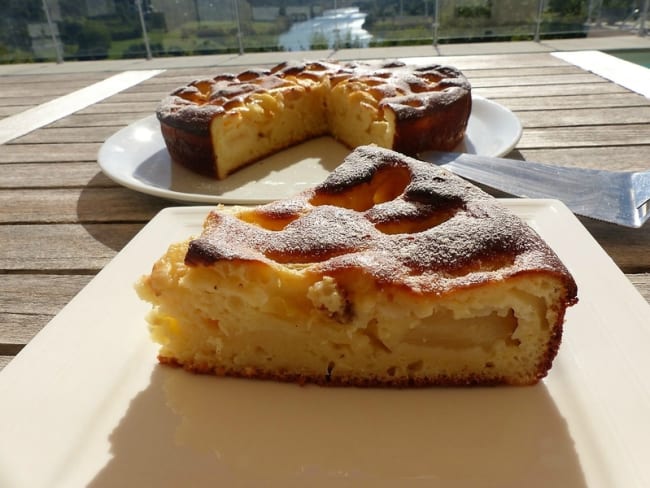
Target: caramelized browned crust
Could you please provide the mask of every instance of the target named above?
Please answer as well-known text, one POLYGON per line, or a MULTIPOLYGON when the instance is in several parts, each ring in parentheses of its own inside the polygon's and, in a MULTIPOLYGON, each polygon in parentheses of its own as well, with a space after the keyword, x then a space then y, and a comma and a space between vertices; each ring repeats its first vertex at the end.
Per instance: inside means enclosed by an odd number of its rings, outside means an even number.
POLYGON ((369 93, 376 99, 381 110, 393 112, 395 116, 395 132, 392 149, 412 156, 423 150, 451 150, 463 140, 471 110, 471 87, 464 75, 453 67, 434 65, 412 67, 400 62, 387 62, 376 64, 305 61, 279 64, 271 69, 248 70, 237 74, 221 74, 209 79, 196 80, 176 90, 162 101, 156 112, 161 125, 164 140, 173 160, 203 174, 214 175, 215 158, 209 130, 211 120, 225 113, 234 106, 244 103, 253 94, 263 93, 278 87, 289 86, 300 80, 320 80, 327 77, 332 88, 340 83, 360 82, 369 87, 369 93))
POLYGON ((532 229, 483 191, 439 167, 373 146, 365 146, 357 149, 320 185, 293 198, 261 206, 235 217, 214 211, 208 218, 203 235, 191 242, 185 260, 187 264, 208 266, 219 260, 257 261, 264 263, 311 263, 315 273, 337 277, 351 271, 370 274, 380 287, 390 286, 407 289, 417 294, 441 294, 523 274, 549 273, 561 277, 569 291, 564 302, 569 305, 575 300, 577 289, 572 277, 555 254, 532 229))
POLYGON ((195 134, 195 133, 166 124, 161 124, 161 130, 164 140, 175 142, 166 145, 169 152, 171 159, 182 164, 191 170, 209 177, 216 177, 214 165, 205 164, 206 161, 211 161, 213 157, 213 151, 209 136, 195 134))

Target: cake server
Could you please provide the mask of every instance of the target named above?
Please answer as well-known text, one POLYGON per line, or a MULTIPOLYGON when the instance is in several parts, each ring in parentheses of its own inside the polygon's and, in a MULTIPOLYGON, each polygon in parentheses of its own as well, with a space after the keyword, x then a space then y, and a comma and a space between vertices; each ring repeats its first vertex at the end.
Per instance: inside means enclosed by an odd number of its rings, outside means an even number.
POLYGON ((560 200, 576 214, 628 227, 639 228, 650 218, 650 171, 638 172, 610 171, 558 166, 550 164, 491 157, 469 154, 435 152, 431 151, 420 155, 421 159, 442 166, 460 176, 474 182, 515 196, 533 198, 551 198, 560 200))

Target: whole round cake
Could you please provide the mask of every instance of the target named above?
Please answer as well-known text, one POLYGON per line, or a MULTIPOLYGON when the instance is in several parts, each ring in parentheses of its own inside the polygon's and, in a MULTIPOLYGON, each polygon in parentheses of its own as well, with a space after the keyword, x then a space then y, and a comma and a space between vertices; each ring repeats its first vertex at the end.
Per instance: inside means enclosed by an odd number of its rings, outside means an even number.
POLYGON ((221 179, 247 165, 290 146, 318 136, 330 135, 352 149, 362 145, 373 144, 410 155, 426 150, 451 150, 463 139, 471 111, 471 87, 465 76, 455 68, 441 65, 409 66, 402 62, 362 63, 342 63, 319 61, 281 63, 271 69, 246 70, 238 74, 220 74, 212 78, 196 80, 176 90, 162 101, 156 112, 166 146, 173 160, 195 171, 221 179))

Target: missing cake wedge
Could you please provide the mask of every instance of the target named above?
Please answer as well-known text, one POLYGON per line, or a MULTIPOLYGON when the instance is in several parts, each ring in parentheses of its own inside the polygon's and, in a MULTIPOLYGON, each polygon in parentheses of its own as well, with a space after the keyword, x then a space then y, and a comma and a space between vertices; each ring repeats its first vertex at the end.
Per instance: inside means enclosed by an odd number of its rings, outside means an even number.
POLYGON ((172 245, 136 285, 139 296, 154 305, 148 317, 153 339, 160 344, 158 361, 198 373, 333 385, 392 386, 532 385, 547 375, 560 345, 566 308, 577 302, 577 288, 572 276, 549 246, 524 222, 493 197, 442 168, 375 146, 364 146, 355 150, 323 183, 290 198, 255 207, 218 207, 207 216, 201 235, 172 245))

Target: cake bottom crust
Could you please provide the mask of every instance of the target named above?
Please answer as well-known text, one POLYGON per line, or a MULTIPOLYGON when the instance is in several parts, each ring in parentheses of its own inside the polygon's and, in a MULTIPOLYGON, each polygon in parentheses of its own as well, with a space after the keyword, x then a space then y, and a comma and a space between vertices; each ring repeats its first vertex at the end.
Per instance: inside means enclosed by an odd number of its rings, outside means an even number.
POLYGON ((171 367, 180 368, 195 374, 213 375, 220 377, 228 377, 275 381, 301 384, 299 385, 313 384, 321 386, 346 387, 377 387, 422 388, 434 385, 452 386, 496 386, 510 383, 503 377, 484 378, 480 376, 457 378, 440 375, 433 377, 414 377, 384 378, 376 376, 333 376, 326 374, 311 375, 299 373, 292 373, 285 371, 271 371, 259 369, 254 367, 238 368, 230 368, 219 365, 210 366, 204 363, 181 364, 176 358, 159 355, 157 358, 160 364, 171 367))

